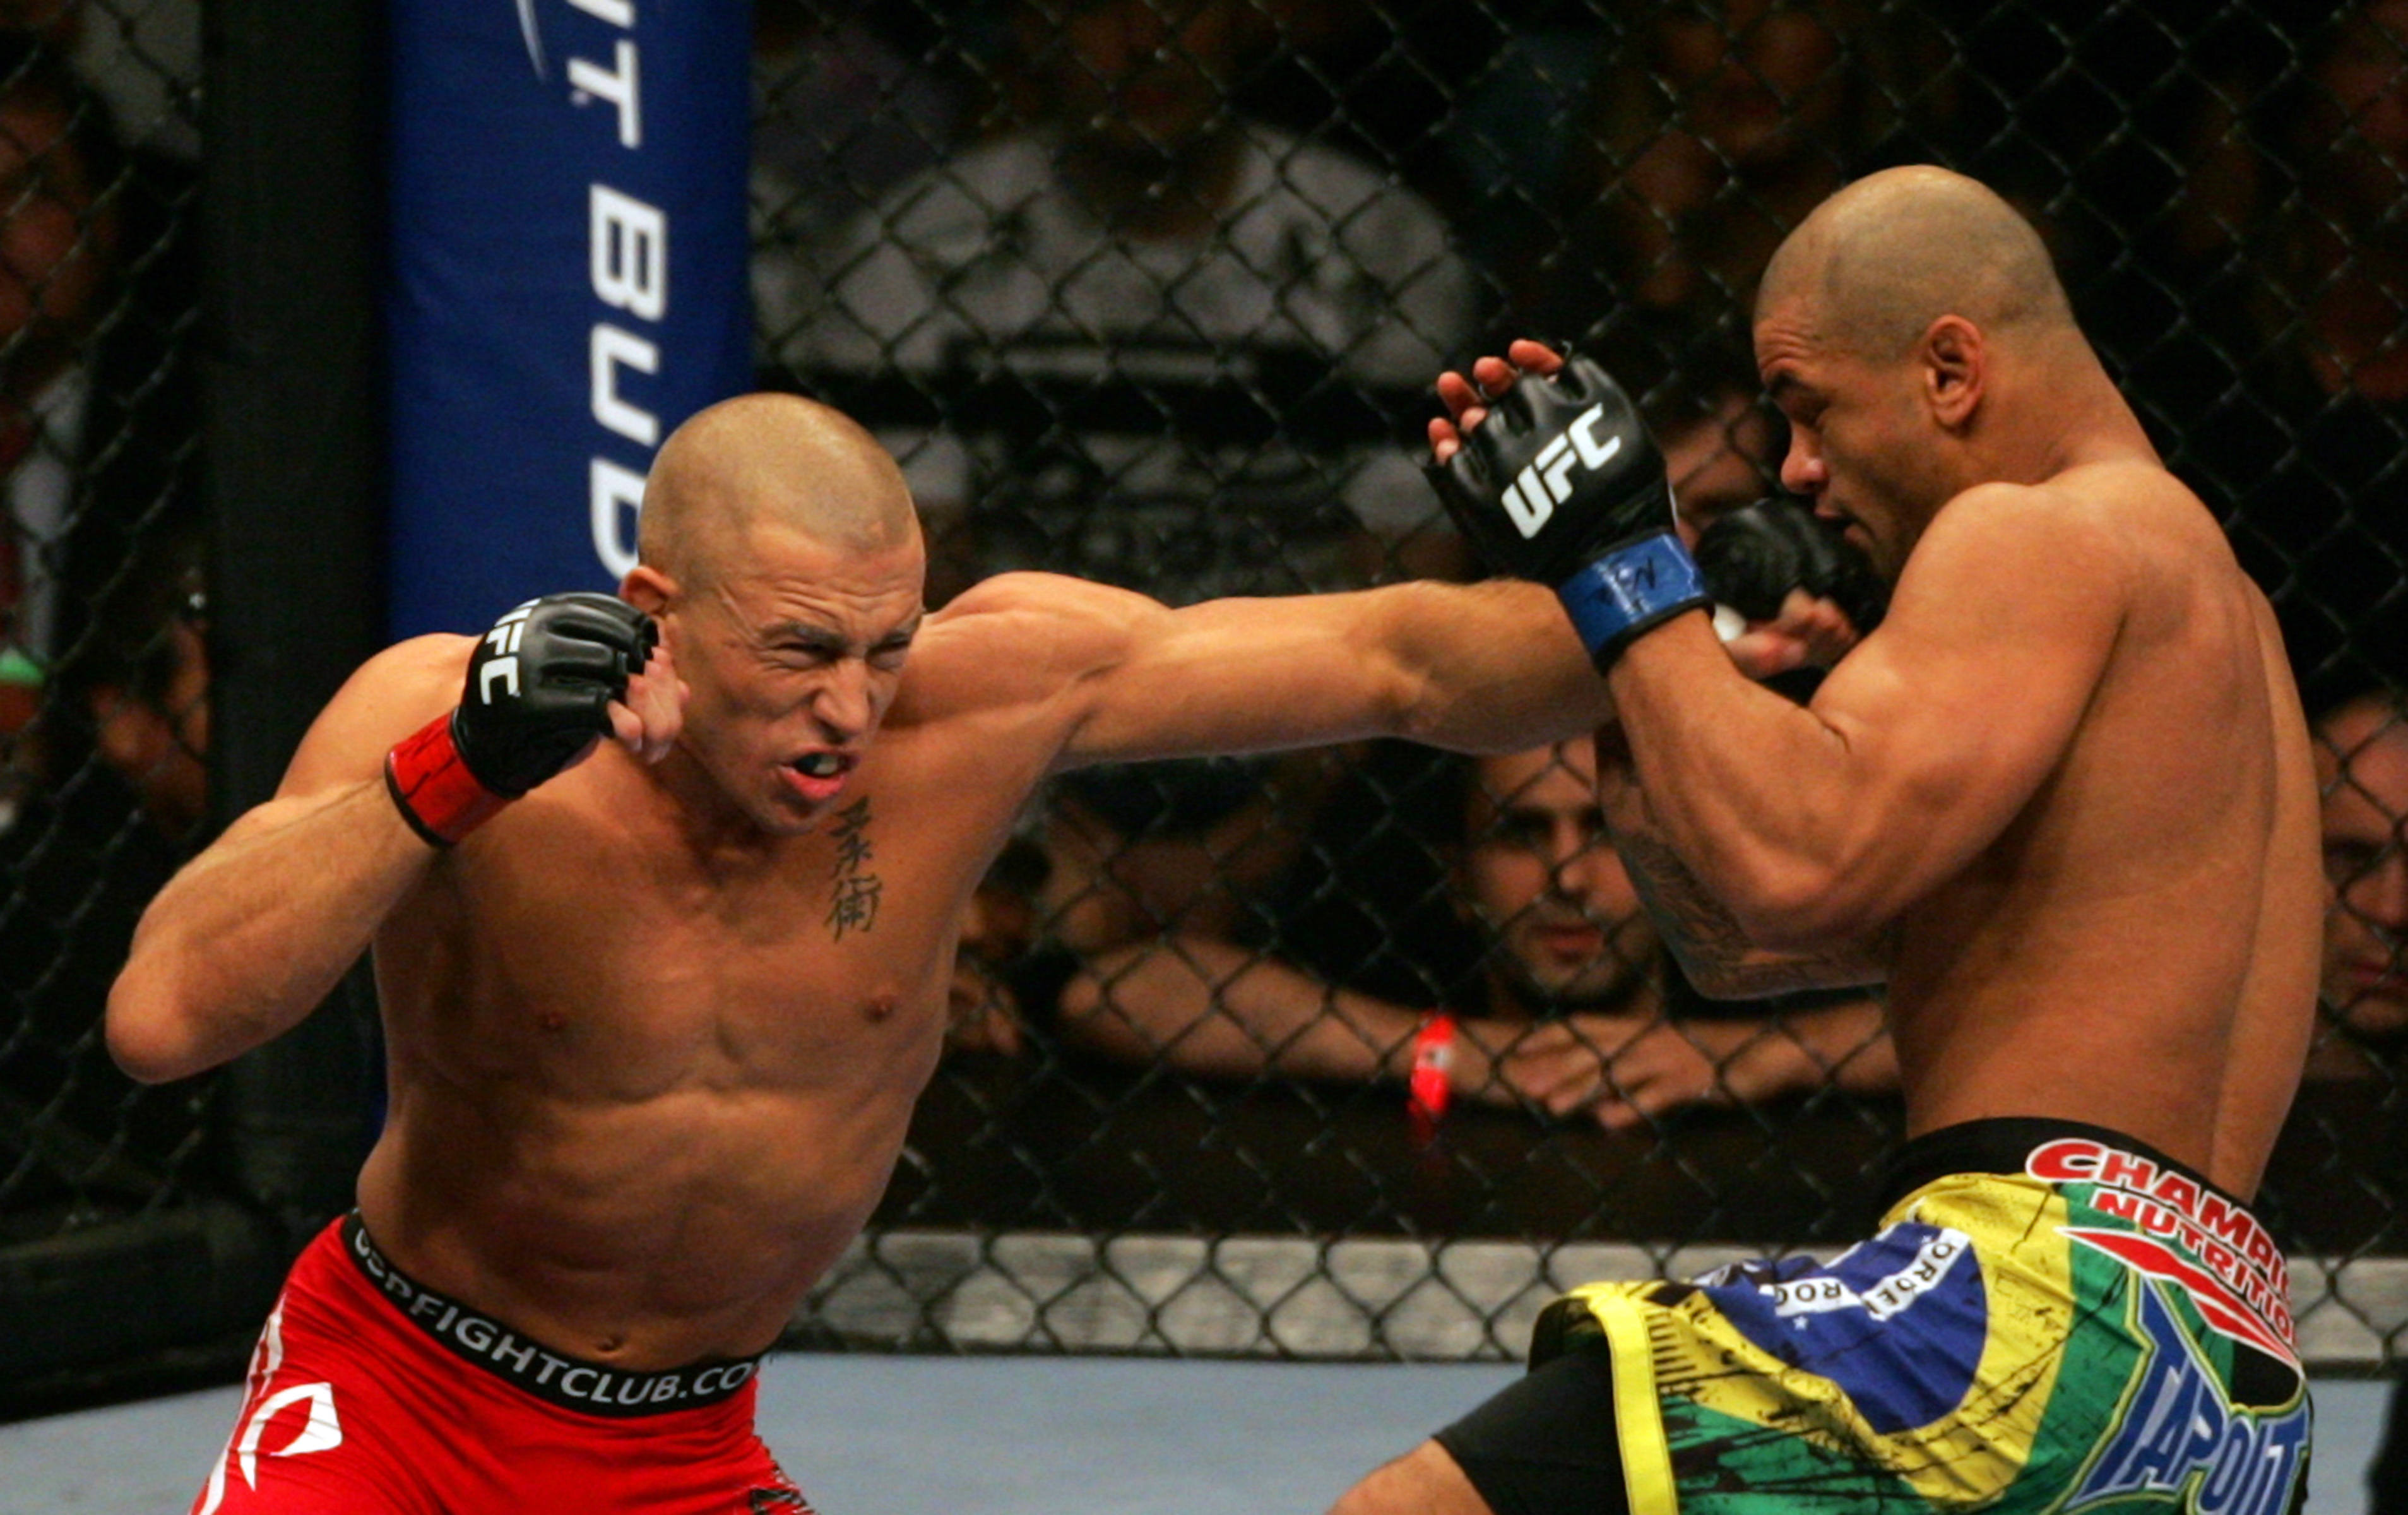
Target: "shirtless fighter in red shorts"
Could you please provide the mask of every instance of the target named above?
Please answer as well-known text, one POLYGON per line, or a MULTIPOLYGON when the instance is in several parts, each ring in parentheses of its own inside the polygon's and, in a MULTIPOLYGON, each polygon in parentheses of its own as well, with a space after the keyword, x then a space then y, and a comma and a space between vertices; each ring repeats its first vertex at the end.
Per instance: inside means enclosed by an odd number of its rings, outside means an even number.
POLYGON ((1046 575, 1001 576, 923 618, 923 540, 897 467, 860 427, 810 401, 752 395, 695 417, 659 453, 641 524, 641 562, 611 597, 556 595, 514 610, 483 637, 423 636, 366 664, 316 721, 276 797, 243 817, 157 897, 108 1006, 110 1049, 136 1078, 176 1079, 213 1066, 288 1029, 373 945, 386 1022, 391 1118, 360 1179, 357 1210, 302 1256, 262 1339, 244 1411, 198 1511, 711 1511, 804 1508, 751 1429, 753 1367, 882 1194, 940 1047, 957 922, 1031 788, 1049 774, 1093 762, 1271 749, 1389 734, 1504 751, 1595 728, 1607 697, 1550 592, 1534 585, 1403 585, 1357 594, 1166 607, 1133 593, 1046 575))

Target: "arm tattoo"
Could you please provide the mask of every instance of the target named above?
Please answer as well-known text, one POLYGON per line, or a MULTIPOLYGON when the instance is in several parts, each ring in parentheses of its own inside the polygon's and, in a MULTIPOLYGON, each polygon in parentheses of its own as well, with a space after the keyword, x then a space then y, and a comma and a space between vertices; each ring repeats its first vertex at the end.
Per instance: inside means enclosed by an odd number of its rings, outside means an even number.
POLYGON ((1715 967, 1739 962, 1755 949, 1726 906, 1707 892, 1669 846, 1656 837, 1638 832, 1616 831, 1614 839, 1617 850, 1645 907, 1667 943, 1695 982, 1702 972, 1714 979, 1721 976, 1715 967))
POLYGON ((1693 985, 1714 998, 1759 998, 1810 989, 1876 983, 1886 978, 1887 938, 1814 952, 1779 952, 1757 947, 1727 906, 1708 890, 1651 824, 1645 801, 1630 769, 1627 746, 1599 734, 1597 744, 1600 799, 1610 822, 1613 845, 1659 934, 1693 985))

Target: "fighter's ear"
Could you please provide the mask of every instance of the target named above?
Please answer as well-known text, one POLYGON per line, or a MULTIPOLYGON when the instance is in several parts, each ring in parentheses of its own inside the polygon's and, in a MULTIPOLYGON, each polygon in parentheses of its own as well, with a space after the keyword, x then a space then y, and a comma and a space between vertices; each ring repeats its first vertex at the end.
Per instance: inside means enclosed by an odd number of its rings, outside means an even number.
POLYGON ((1925 402, 1936 421, 1952 432, 1963 431, 1977 409, 1986 384, 1988 352, 1982 330, 1963 317, 1951 314, 1935 319, 1917 344, 1915 357, 1925 402))
POLYGON ((649 615, 659 616, 677 594, 678 587, 675 579, 650 565, 639 564, 624 578, 620 586, 620 597, 649 615))

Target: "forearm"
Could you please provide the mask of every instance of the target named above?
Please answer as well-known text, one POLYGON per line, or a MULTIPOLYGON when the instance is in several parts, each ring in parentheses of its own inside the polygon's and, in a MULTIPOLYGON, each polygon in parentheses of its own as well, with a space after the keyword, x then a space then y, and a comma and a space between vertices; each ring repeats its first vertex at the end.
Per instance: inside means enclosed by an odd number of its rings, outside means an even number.
POLYGON ((1063 1027, 1075 1039, 1134 1061, 1157 1060, 1192 1072, 1236 1078, 1268 1072, 1300 1078, 1364 1081, 1404 1075, 1419 1013, 1325 984, 1293 968, 1219 941, 1175 938, 1099 959, 1065 997, 1063 1027))
POLYGON ((197 1074, 272 1039, 304 1018, 333 988, 396 903, 423 877, 437 853, 403 822, 380 779, 338 788, 306 801, 280 801, 251 813, 168 882, 146 911, 107 1009, 107 1031, 112 1053, 129 1075, 151 1083, 197 1074))
POLYGON ((1520 580, 1495 579, 1473 585, 1422 584, 1398 587, 1412 595, 1393 600, 1379 629, 1381 650, 1400 671, 1403 692, 1393 734, 1457 751, 1511 752, 1576 736, 1613 719, 1613 701, 1551 590, 1520 580))

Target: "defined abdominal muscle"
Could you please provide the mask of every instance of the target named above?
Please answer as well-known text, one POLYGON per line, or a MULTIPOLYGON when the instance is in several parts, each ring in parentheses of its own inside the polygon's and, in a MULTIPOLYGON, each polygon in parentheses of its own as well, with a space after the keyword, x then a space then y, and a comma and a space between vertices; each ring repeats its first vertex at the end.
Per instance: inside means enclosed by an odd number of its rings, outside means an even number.
POLYGON ((363 1205, 377 1239, 407 1272, 540 1336, 551 1320, 581 1338, 554 1343, 568 1352, 616 1359, 614 1340, 670 1365, 693 1356, 756 1351, 855 1234, 878 1201, 902 1141, 906 1122, 871 1108, 802 1096, 683 1090, 632 1105, 552 1104, 503 1120, 417 1108, 390 1126, 363 1179, 363 1205), (411 1197, 408 1207, 380 1205, 380 1172, 389 1172, 411 1197), (443 1216, 442 1232, 409 1229, 408 1216, 443 1216), (418 1131, 441 1133, 421 1146, 418 1131))

